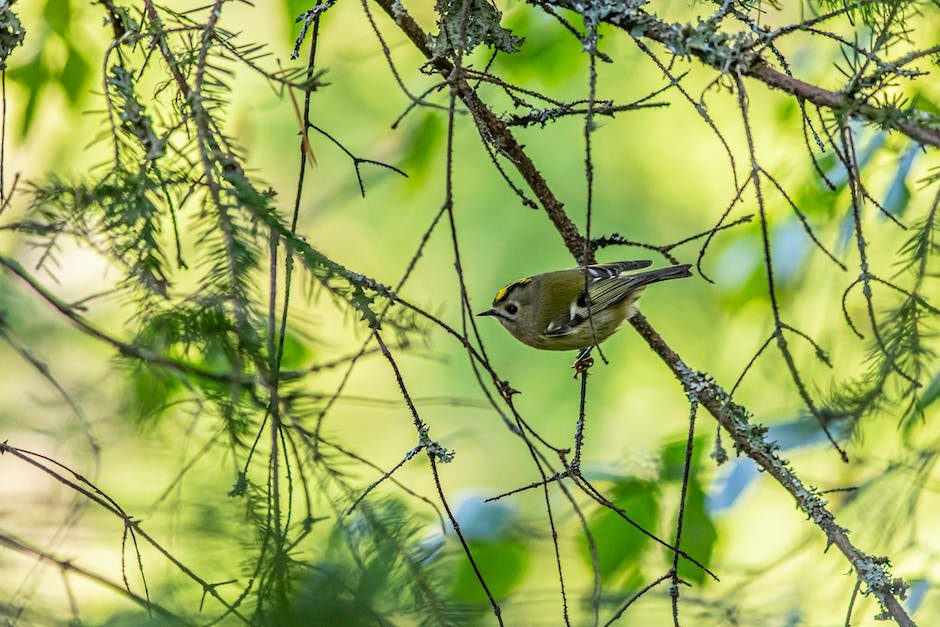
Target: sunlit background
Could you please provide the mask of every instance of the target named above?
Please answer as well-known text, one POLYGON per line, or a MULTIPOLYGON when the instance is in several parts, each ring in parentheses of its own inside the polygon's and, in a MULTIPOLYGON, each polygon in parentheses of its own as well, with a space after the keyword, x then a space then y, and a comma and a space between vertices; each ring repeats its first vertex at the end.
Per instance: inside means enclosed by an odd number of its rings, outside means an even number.
MULTIPOLYGON (((247 454, 220 435, 221 416, 192 402, 184 385, 141 374, 109 346, 83 335, 16 278, 4 273, 0 296, 5 341, 0 352, 0 441, 52 457, 91 480, 195 573, 234 600, 252 575, 257 530, 246 519, 245 499, 228 497, 247 454), (28 359, 48 365, 49 378, 28 359)), ((308 169, 297 232, 331 259, 388 285, 396 285, 444 199, 447 111, 418 107, 390 128, 409 105, 358 2, 344 2, 324 13, 316 55, 326 86, 313 94, 311 119, 357 157, 382 161, 408 174, 361 162, 363 198, 352 159, 321 133, 309 134, 316 163, 308 169)), ((912 584, 906 606, 923 625, 940 614, 937 469, 936 383, 927 377, 923 420, 890 403, 853 429, 834 427, 851 460, 844 464, 808 414, 773 344, 756 362, 734 395, 769 431, 804 482, 821 489, 857 547, 892 559, 892 573, 912 584)), ((731 459, 719 467, 714 460, 716 421, 700 410, 682 547, 718 574, 720 583, 686 567, 680 608, 689 624, 842 625, 856 580, 844 558, 797 509, 789 495, 722 439, 731 459)), ((432 437, 457 455, 438 467, 447 498, 510 625, 561 625, 562 605, 544 493, 538 488, 485 504, 484 499, 532 483, 540 477, 525 446, 489 407, 459 342, 429 326, 427 337, 394 354, 432 437)), ((845 174, 828 154, 820 162, 841 189, 826 191, 808 156, 795 100, 748 82, 757 156, 807 216, 820 240, 850 268, 845 273, 813 246, 783 195, 764 183, 778 291, 785 320, 816 340, 833 359, 829 369, 808 342, 789 338, 798 367, 819 401, 865 370, 871 339, 858 340, 842 317, 842 291, 859 275, 845 174)), ((110 158, 102 83, 103 56, 111 35, 104 9, 84 1, 36 0, 15 4, 28 36, 11 57, 7 74, 6 190, 18 175, 17 191, 0 221, 24 217, 31 182, 89 177, 110 158)), ((658 106, 598 118, 594 135, 594 208, 590 232, 662 246, 709 230, 736 194, 730 163, 720 140, 680 94, 672 88, 652 98, 658 106)), ((589 378, 583 464, 585 475, 656 535, 673 540, 690 406, 674 376, 629 327, 608 341, 589 378)), ((716 233, 701 264, 714 283, 699 277, 654 285, 641 300, 640 310, 687 363, 730 388, 773 329, 757 219, 716 233)), ((454 134, 454 207, 462 266, 472 305, 481 311, 510 280, 575 264, 545 213, 523 206, 493 168, 469 114, 459 113, 454 134)), ((123 523, 20 459, 0 458, 0 529, 109 579, 144 594, 132 543, 122 547, 123 523)), ((0 551, 0 612, 16 624, 66 624, 74 614, 89 624, 139 624, 147 613, 110 589, 18 552, 0 551)), ((241 142, 252 177, 277 193, 276 208, 290 216, 301 153, 295 104, 259 74, 234 65, 225 129, 241 142)), ((371 353, 362 359, 323 424, 324 437, 385 470, 397 465, 418 439, 388 362, 371 353)), ((555 446, 571 446, 578 411, 579 382, 572 378, 573 354, 535 351, 516 342, 491 318, 479 327, 493 366, 519 392, 515 405, 533 428, 555 446)), ((504 25, 526 40, 517 54, 497 56, 491 70, 507 81, 568 102, 587 97, 588 59, 579 42, 547 15, 521 2, 500 2, 504 25)), ((860 125, 854 130, 865 184, 906 225, 924 219, 936 192, 917 183, 938 165, 936 150, 920 151, 907 138, 860 125)), ((91 248, 65 238, 35 276, 66 303, 88 298, 86 317, 115 336, 132 337, 134 302, 113 291, 122 275, 91 248)), ((667 571, 673 556, 576 491, 600 554, 603 622, 636 591, 667 571)), ((368 328, 298 272, 283 368, 296 369, 353 354, 368 336, 368 328)), ((387 481, 365 498, 380 512, 393 508, 415 530, 410 539, 443 565, 430 571, 451 601, 480 605, 465 620, 490 625, 493 615, 451 531, 444 540, 435 509, 387 481)), ((574 116, 514 131, 583 233, 586 202, 583 117, 574 116)), ((440 224, 400 296, 460 328, 460 294, 448 226, 440 224)), ((634 102, 667 85, 669 79, 621 32, 601 28, 598 98, 634 102)), ((264 67, 289 66, 303 1, 226 5, 221 24, 269 50, 264 67)), ((550 490, 572 624, 592 624, 590 555, 577 516, 558 489, 550 490)), ((693 62, 678 59, 673 70, 693 98, 705 94, 709 114, 732 148, 740 177, 748 168, 740 111, 727 82, 693 62)), ((150 598, 201 623, 221 612, 196 584, 150 547, 141 549, 150 598)), ((796 37, 783 42, 795 76, 825 87, 839 87, 839 44, 796 37)), ((314 498, 319 523, 291 555, 314 564, 342 563, 334 522, 352 502, 335 493, 336 511, 322 493, 314 498)), ((372 12, 408 91, 419 95, 436 80, 418 71, 424 59, 380 9, 372 12)), ((868 205, 864 221, 873 268, 890 278, 906 233, 868 205)), ((641 598, 619 621, 626 625, 672 624, 668 582, 641 598)), ((300 387, 314 416, 345 375, 342 366, 308 375, 300 387)), ((404 464, 393 477, 418 494, 439 502, 424 454, 404 464)), ((26 236, 0 232, 0 250, 33 271, 44 255, 26 236)), ((337 465, 361 492, 382 473, 333 450, 337 465)), ((689 21, 713 8, 683 1, 656 3, 655 11, 671 20, 689 21)), ((192 216, 180 215, 182 256, 197 271, 200 257, 192 216)), ((631 246, 600 249, 599 261, 645 258, 668 265, 657 252, 631 246)), ((911 36, 915 48, 940 41, 940 19, 930 13, 911 36)), ((878 602, 864 595, 855 601, 852 625, 874 624, 878 602)), ((361 592, 403 625, 423 620, 391 606, 362 582, 361 592)), ((848 315, 868 334, 865 304, 858 287, 847 298, 848 315)), ((914 83, 923 106, 940 102, 940 83, 929 78, 914 83)), ((496 112, 515 112, 500 87, 479 89, 496 112)), ((406 6, 427 31, 436 31, 430 2, 406 6)), ((769 8, 763 19, 770 26, 799 19, 798 6, 779 11, 769 8)), ((696 263, 703 238, 671 250, 681 263, 696 263)), ((758 211, 752 191, 729 214, 729 222, 758 211)), ((885 288, 874 292, 879 315, 897 303, 897 295, 885 288)), ((491 54, 481 47, 465 63, 482 70, 491 54)), ((348 624, 376 624, 350 610, 348 624)), ((258 281, 258 302, 265 302, 267 282, 258 281)), ((446 107, 445 89, 428 97, 446 107)))

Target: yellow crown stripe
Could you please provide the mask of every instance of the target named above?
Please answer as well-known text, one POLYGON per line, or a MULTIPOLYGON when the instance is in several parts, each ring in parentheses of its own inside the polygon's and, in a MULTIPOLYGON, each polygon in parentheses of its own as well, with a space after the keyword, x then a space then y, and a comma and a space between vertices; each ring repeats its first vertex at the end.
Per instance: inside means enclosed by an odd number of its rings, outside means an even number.
POLYGON ((495 304, 504 300, 513 289, 531 282, 533 280, 529 277, 511 283, 499 290, 496 295, 493 302, 495 304))

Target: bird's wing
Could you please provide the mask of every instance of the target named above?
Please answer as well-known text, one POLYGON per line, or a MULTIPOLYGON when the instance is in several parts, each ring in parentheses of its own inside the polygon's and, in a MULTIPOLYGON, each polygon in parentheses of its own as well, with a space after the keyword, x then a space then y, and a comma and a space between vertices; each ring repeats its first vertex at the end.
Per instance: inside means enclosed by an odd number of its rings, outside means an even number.
MULTIPOLYGON (((630 292, 631 278, 621 276, 623 272, 642 269, 651 266, 652 260, 629 260, 603 264, 594 264, 587 267, 587 297, 584 289, 579 289, 573 298, 568 312, 560 317, 549 322, 545 331, 548 336, 562 336, 573 331, 588 318, 604 308, 620 301, 630 292)), ((584 271, 581 267, 571 271, 584 271)))
POLYGON ((588 266, 588 272, 591 278, 595 279, 614 278, 627 271, 642 269, 651 266, 652 260, 636 260, 634 261, 623 261, 605 264, 597 264, 588 266))
POLYGON ((640 291, 648 284, 660 281, 691 276, 688 264, 673 266, 627 275, 619 274, 626 268, 646 267, 650 262, 622 262, 600 266, 589 266, 588 271, 588 280, 587 289, 574 298, 567 313, 549 323, 545 332, 547 336, 564 336, 574 331, 604 310, 620 303, 634 294, 638 296, 640 291))
POLYGON ((586 323, 590 317, 595 316, 603 310, 621 302, 638 288, 645 284, 645 281, 637 280, 642 275, 622 276, 618 273, 611 276, 614 264, 607 264, 603 269, 604 275, 599 274, 589 279, 586 293, 582 291, 580 295, 572 301, 568 312, 557 320, 551 321, 545 331, 546 335, 555 337, 566 335, 577 330, 579 326, 586 323))

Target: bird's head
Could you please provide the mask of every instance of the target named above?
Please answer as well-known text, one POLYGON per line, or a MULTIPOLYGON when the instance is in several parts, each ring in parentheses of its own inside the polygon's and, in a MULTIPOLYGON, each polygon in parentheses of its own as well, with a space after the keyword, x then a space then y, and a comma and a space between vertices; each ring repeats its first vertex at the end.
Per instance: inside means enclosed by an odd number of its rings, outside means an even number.
POLYGON ((518 336, 521 321, 525 318, 532 303, 532 278, 526 278, 511 283, 499 290, 494 298, 491 308, 476 315, 481 316, 492 316, 498 319, 502 325, 514 335, 518 336))

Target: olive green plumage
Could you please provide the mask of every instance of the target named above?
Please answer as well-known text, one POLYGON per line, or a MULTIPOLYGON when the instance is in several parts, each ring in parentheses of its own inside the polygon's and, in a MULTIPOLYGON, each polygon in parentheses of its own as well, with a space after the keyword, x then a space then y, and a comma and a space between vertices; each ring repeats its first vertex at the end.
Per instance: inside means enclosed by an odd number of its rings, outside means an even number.
POLYGON ((630 274, 623 273, 648 267, 652 261, 644 260, 594 265, 540 274, 513 282, 498 292, 490 309, 477 315, 496 317, 515 338, 528 345, 545 350, 564 350, 587 349, 607 339, 628 319, 636 313, 634 304, 646 286, 655 282, 691 276, 690 265, 680 265, 630 274))

